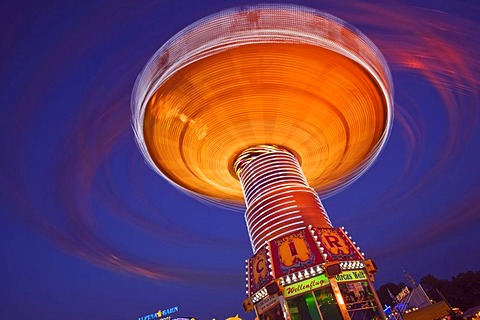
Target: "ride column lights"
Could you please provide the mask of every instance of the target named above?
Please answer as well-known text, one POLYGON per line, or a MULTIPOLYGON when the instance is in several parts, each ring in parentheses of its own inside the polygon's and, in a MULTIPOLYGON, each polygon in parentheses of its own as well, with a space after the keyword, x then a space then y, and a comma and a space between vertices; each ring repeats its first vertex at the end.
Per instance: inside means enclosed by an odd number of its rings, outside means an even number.
POLYGON ((224 206, 247 206, 245 217, 254 255, 247 261, 247 298, 244 302, 245 311, 254 311, 260 319, 370 319, 385 318, 371 282, 376 268, 372 261, 365 258, 345 230, 333 226, 319 198, 330 196, 355 180, 372 165, 388 139, 393 117, 393 100, 391 76, 384 58, 372 42, 358 30, 344 21, 318 10, 294 5, 266 4, 229 9, 204 18, 183 29, 163 45, 148 62, 136 81, 132 97, 132 122, 138 146, 151 168, 180 190, 201 200, 224 206))
POLYGON ((286 149, 278 146, 264 145, 249 148, 240 154, 234 164, 243 188, 247 208, 245 216, 251 242, 255 255, 247 261, 247 298, 244 302, 245 311, 254 310, 260 318, 281 319, 291 319, 297 315, 302 319, 371 319, 378 317, 384 317, 381 305, 372 286, 373 275, 377 270, 372 260, 365 260, 363 254, 342 228, 333 228, 317 193, 308 184, 294 155, 286 149))

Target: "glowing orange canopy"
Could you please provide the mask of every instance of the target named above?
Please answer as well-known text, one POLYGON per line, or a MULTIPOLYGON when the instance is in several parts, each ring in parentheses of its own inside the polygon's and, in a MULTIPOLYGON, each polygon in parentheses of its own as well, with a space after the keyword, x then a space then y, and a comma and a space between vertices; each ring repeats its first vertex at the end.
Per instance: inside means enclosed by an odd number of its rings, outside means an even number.
POLYGON ((207 18, 185 29, 157 52, 138 79, 133 98, 134 125, 139 145, 150 164, 161 174, 176 185, 210 199, 242 203, 243 196, 240 184, 233 169, 233 162, 242 151, 252 146, 265 144, 280 145, 292 151, 298 159, 309 184, 321 194, 331 193, 354 179, 368 167, 378 154, 387 137, 391 125, 392 111, 391 87, 388 69, 375 47, 360 33, 339 20, 323 13, 300 7, 268 5, 227 11, 207 18))

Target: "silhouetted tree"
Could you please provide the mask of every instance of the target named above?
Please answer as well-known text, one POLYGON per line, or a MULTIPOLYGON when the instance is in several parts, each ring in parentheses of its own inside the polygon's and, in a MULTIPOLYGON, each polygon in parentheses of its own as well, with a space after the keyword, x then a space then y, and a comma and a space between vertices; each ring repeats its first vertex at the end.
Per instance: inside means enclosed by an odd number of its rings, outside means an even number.
POLYGON ((476 306, 480 305, 480 270, 475 272, 470 271, 458 274, 458 275, 452 278, 451 282, 452 288, 451 297, 451 303, 454 304, 463 310, 476 306))
POLYGON ((449 280, 440 280, 430 274, 421 278, 420 282, 430 298, 436 301, 440 301, 444 298, 450 303, 452 307, 457 307, 464 311, 472 307, 480 305, 480 270, 475 272, 470 271, 461 273, 449 280))
POLYGON ((442 282, 434 276, 430 274, 427 275, 421 278, 420 283, 430 299, 433 299, 434 301, 438 301, 442 300, 442 296, 439 292, 440 288, 444 290, 445 284, 444 284, 439 283, 442 282))

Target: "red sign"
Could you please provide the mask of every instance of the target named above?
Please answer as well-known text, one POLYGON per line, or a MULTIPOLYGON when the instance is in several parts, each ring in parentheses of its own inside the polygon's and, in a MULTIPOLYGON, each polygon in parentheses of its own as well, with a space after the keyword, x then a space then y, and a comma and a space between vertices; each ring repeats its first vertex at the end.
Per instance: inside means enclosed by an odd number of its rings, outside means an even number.
POLYGON ((268 262, 268 254, 266 246, 260 249, 253 257, 248 260, 248 280, 250 296, 252 295, 273 280, 273 278, 271 275, 271 269, 268 262))
POLYGON ((326 256, 326 261, 336 261, 363 260, 363 257, 356 247, 350 239, 341 228, 311 228, 314 230, 314 234, 317 238, 317 241, 320 242, 320 248, 326 256))
POLYGON ((275 277, 276 278, 299 271, 324 262, 321 254, 313 239, 307 230, 304 229, 273 240, 269 242, 270 250, 275 277))

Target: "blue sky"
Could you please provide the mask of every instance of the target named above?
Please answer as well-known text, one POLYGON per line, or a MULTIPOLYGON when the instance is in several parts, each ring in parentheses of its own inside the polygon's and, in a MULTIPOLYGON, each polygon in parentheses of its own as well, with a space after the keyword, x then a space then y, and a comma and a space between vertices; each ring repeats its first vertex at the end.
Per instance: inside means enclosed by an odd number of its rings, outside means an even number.
MULTIPOLYGON (((179 192, 146 166, 135 144, 130 124, 130 97, 135 79, 151 55, 174 34, 198 19, 226 8, 256 3, 252 1, 177 1, 6 1, 0 11, 2 31, 0 46, 1 115, 0 220, 1 254, 0 319, 12 319, 33 316, 37 319, 131 319, 179 305, 179 315, 223 319, 238 313, 245 318, 241 304, 245 297, 244 260, 252 255, 242 212, 209 206, 179 192)), ((440 278, 448 278, 460 272, 480 269, 477 244, 480 240, 480 155, 479 96, 480 49, 474 39, 480 39, 479 17, 480 5, 474 2, 446 1, 405 2, 299 1, 294 3, 323 10, 344 19, 364 32, 382 51, 391 67, 395 90, 395 120, 389 141, 375 164, 357 181, 338 194, 323 200, 334 225, 345 227, 367 255, 378 263, 379 269, 375 284, 404 281, 402 270, 406 270, 417 280, 430 272, 440 278)))

